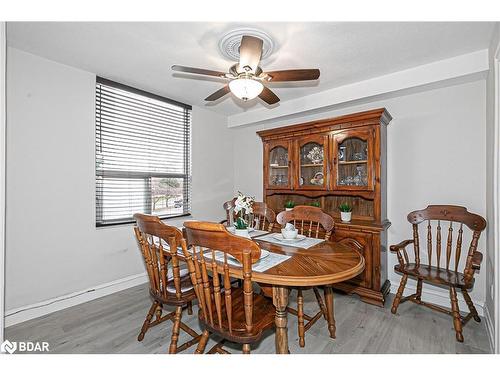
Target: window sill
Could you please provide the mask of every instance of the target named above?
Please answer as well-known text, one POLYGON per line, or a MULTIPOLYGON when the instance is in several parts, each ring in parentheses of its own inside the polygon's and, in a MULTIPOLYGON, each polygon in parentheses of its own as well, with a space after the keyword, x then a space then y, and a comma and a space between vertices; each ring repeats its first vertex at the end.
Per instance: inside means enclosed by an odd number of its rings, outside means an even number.
MULTIPOLYGON (((124 221, 113 223, 106 223, 104 224, 96 223, 96 229, 104 228, 108 228, 126 226, 130 226, 136 222, 135 220, 130 220, 128 221, 124 221)), ((159 218, 163 221, 167 221, 184 217, 192 217, 192 213, 185 213, 187 214, 183 214, 172 216, 159 216, 159 218)))

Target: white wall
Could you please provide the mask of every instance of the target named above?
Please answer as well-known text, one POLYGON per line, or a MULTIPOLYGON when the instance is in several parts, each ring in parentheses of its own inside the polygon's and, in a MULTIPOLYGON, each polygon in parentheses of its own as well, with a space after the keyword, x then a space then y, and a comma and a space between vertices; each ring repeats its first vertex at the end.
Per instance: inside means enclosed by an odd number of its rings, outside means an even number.
MULTIPOLYGON (((411 237, 411 228, 405 217, 410 211, 425 207, 429 204, 455 204, 465 206, 471 211, 486 217, 485 196, 486 188, 485 161, 485 80, 475 82, 398 97, 284 121, 277 121, 234 129, 234 137, 237 144, 234 149, 234 158, 238 160, 238 165, 235 169, 234 184, 236 190, 262 197, 262 144, 255 132, 259 130, 382 107, 386 107, 394 119, 388 126, 388 217, 392 224, 388 231, 389 245, 411 237)), ((482 307, 485 300, 485 270, 477 276, 472 299, 482 307)), ((391 271, 397 260, 393 254, 389 254, 389 275, 393 288, 399 284, 400 277, 391 271)), ((444 294, 431 296, 436 302, 449 303, 448 293, 444 290, 444 294)), ((480 249, 484 250, 486 242, 484 234, 480 241, 480 249)), ((424 286, 424 291, 432 288, 424 286)))
POLYGON ((498 139, 499 135, 498 112, 500 98, 499 93, 500 87, 499 82, 498 53, 500 53, 500 27, 498 22, 489 49, 489 54, 490 70, 487 79, 487 125, 486 160, 487 176, 486 195, 487 219, 489 225, 487 229, 487 246, 488 250, 486 255, 485 264, 486 280, 487 284, 485 308, 487 316, 487 323, 492 341, 492 346, 496 347, 496 352, 500 353, 499 332, 499 313, 498 308, 500 301, 496 301, 499 297, 499 290, 497 290, 499 283, 499 269, 494 269, 498 267, 499 262, 497 258, 499 229, 498 228, 498 210, 499 184, 498 165, 500 152, 498 150, 500 143, 498 139))
POLYGON ((5 22, 0 22, 0 342, 3 342, 4 338, 4 295, 5 267, 4 263, 5 257, 5 167, 6 123, 6 118, 5 114, 6 110, 5 106, 6 102, 6 86, 5 82, 6 74, 6 26, 5 22))
MULTIPOLYGON (((8 60, 7 183, 6 311, 82 290, 145 272, 133 235, 132 225, 95 229, 94 142, 94 105, 95 75, 14 49, 8 48, 8 60)), ((233 192, 232 171, 232 135, 223 116, 194 106, 192 116, 192 171, 193 181, 192 198, 193 218, 219 221, 223 216, 221 203, 229 198, 233 192)), ((179 225, 184 219, 169 221, 179 225)))

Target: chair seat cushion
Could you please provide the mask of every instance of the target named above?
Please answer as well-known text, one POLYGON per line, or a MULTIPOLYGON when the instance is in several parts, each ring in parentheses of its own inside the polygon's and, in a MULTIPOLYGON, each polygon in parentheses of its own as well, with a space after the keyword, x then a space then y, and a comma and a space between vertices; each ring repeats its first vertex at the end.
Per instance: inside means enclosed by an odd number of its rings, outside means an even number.
POLYGON ((462 273, 435 267, 424 264, 417 265, 416 263, 410 263, 403 266, 397 264, 394 268, 395 271, 409 276, 413 278, 418 278, 433 284, 462 287, 471 287, 473 283, 473 279, 468 285, 464 282, 464 274, 462 273))
POLYGON ((253 326, 250 332, 246 332, 243 293, 241 288, 231 288, 232 308, 232 329, 230 334, 225 304, 224 293, 221 293, 222 311, 222 321, 220 326, 219 323, 215 303, 212 303, 212 308, 213 324, 211 324, 209 317, 204 317, 201 309, 199 309, 199 317, 200 321, 209 331, 214 332, 227 339, 234 342, 245 343, 251 343, 259 340, 265 330, 272 328, 274 324, 275 309, 271 301, 267 298, 259 294, 253 293, 253 311, 252 318, 253 326))

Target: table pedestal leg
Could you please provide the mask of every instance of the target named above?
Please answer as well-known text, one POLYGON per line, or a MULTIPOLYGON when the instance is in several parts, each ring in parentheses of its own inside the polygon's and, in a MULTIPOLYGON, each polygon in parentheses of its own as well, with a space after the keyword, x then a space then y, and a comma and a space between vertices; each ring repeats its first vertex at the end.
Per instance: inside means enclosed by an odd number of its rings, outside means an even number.
POLYGON ((275 321, 276 331, 275 338, 276 354, 289 354, 288 340, 287 327, 287 310, 289 291, 288 287, 278 286, 273 286, 273 303, 276 309, 275 321))

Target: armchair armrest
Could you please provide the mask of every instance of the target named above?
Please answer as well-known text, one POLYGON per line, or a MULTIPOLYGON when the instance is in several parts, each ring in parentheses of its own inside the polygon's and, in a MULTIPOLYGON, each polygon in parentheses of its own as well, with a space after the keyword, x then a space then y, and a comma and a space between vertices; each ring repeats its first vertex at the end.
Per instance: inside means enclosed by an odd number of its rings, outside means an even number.
POLYGON ((482 261, 483 255, 481 252, 477 251, 476 250, 473 254, 472 259, 472 267, 474 270, 478 270, 480 269, 480 265, 482 261))
POLYGON ((405 240, 399 243, 400 244, 392 245, 390 247, 390 251, 393 252, 397 252, 405 248, 410 244, 414 243, 414 240, 405 240))
POLYGON ((404 240, 398 244, 390 246, 390 250, 391 252, 395 252, 397 255, 399 264, 403 267, 405 264, 405 260, 407 264, 408 263, 409 263, 408 255, 407 254, 405 248, 410 244, 414 243, 414 240, 404 240), (402 252, 404 253, 404 257, 403 258, 402 252))

